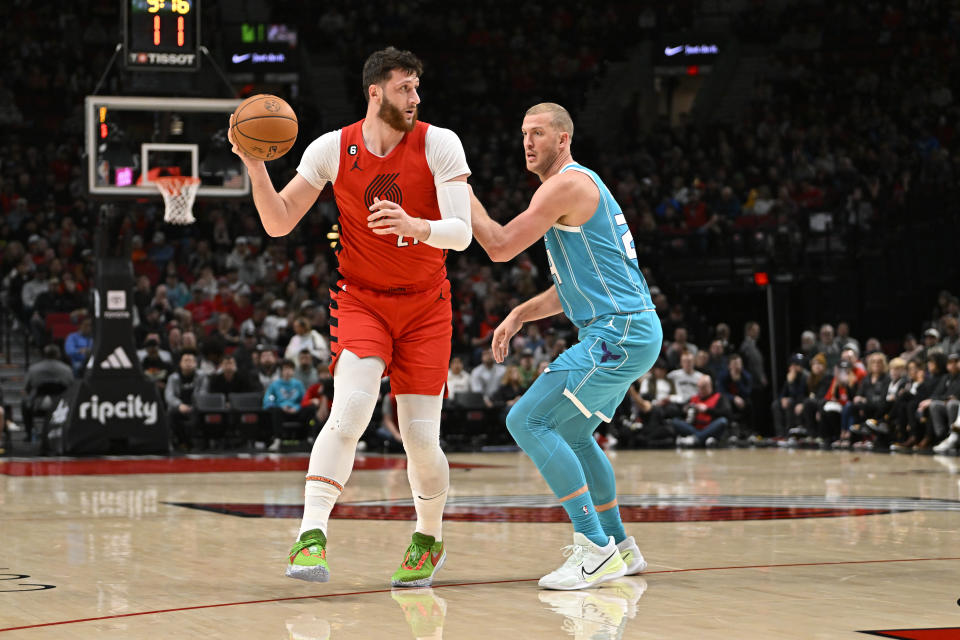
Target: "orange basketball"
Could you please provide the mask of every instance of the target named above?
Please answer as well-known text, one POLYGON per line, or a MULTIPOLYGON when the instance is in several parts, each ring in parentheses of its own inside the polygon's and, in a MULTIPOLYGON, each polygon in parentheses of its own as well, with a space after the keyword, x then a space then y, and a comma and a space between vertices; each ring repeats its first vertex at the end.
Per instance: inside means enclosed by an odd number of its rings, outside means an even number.
POLYGON ((277 96, 266 94, 259 94, 248 98, 241 103, 234 112, 232 131, 233 137, 239 147, 248 155, 261 160, 273 160, 282 156, 290 150, 296 139, 298 131, 298 121, 295 113, 288 103, 277 96))

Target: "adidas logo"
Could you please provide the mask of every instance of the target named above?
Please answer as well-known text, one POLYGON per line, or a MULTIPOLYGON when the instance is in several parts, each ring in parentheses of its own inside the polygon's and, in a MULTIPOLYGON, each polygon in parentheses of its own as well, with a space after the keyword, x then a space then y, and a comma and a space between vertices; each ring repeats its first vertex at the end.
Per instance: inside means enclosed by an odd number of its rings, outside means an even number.
POLYGON ((123 348, 118 346, 101 364, 101 368, 106 369, 132 369, 133 366, 129 358, 123 348))

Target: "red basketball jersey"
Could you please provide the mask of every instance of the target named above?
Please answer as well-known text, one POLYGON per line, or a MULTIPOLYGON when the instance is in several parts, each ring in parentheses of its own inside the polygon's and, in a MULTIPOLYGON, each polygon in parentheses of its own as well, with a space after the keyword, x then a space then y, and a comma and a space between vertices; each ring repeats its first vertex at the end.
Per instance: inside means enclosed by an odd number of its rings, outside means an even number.
POLYGON ((339 270, 347 283, 376 290, 419 291, 438 285, 446 276, 445 261, 446 251, 416 241, 412 238, 393 235, 377 235, 368 226, 367 218, 375 198, 396 202, 411 216, 431 220, 441 219, 433 176, 428 165, 425 152, 425 136, 430 125, 420 121, 386 157, 381 158, 369 152, 362 141, 362 120, 341 130, 339 168, 334 185, 334 194, 339 211, 340 245, 338 252, 339 270))

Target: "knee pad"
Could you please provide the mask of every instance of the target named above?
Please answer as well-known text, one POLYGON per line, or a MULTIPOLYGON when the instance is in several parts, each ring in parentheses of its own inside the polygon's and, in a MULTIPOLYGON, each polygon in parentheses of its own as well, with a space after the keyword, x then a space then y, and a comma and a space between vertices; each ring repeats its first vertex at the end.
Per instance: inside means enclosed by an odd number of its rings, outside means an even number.
POLYGON ((374 410, 377 399, 375 395, 359 390, 353 390, 341 406, 336 400, 327 423, 331 431, 346 439, 357 441, 368 426, 374 410))
POLYGON ((417 452, 435 448, 439 448, 439 433, 440 427, 438 422, 430 420, 417 419, 419 420, 411 420, 408 425, 400 425, 401 434, 405 448, 408 452, 417 452))

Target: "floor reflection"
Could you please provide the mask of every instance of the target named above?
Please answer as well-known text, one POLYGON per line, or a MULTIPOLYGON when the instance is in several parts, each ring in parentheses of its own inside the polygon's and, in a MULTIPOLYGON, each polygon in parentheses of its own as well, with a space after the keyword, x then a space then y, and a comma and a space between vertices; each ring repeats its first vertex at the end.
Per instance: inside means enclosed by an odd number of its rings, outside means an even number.
POLYGON ((311 614, 302 614, 286 621, 286 627, 289 640, 328 640, 331 635, 331 625, 325 620, 317 617, 311 614))
POLYGON ((443 629, 447 607, 446 600, 436 595, 432 588, 417 588, 413 589, 393 589, 390 596, 400 605, 413 637, 417 640, 440 640, 443 636, 443 629))
POLYGON ((605 584, 596 589, 572 591, 541 591, 538 595, 541 602, 547 605, 548 609, 565 617, 560 628, 565 632, 578 640, 613 640, 623 638, 628 621, 637 615, 638 602, 647 588, 647 582, 641 578, 626 577, 605 584))

